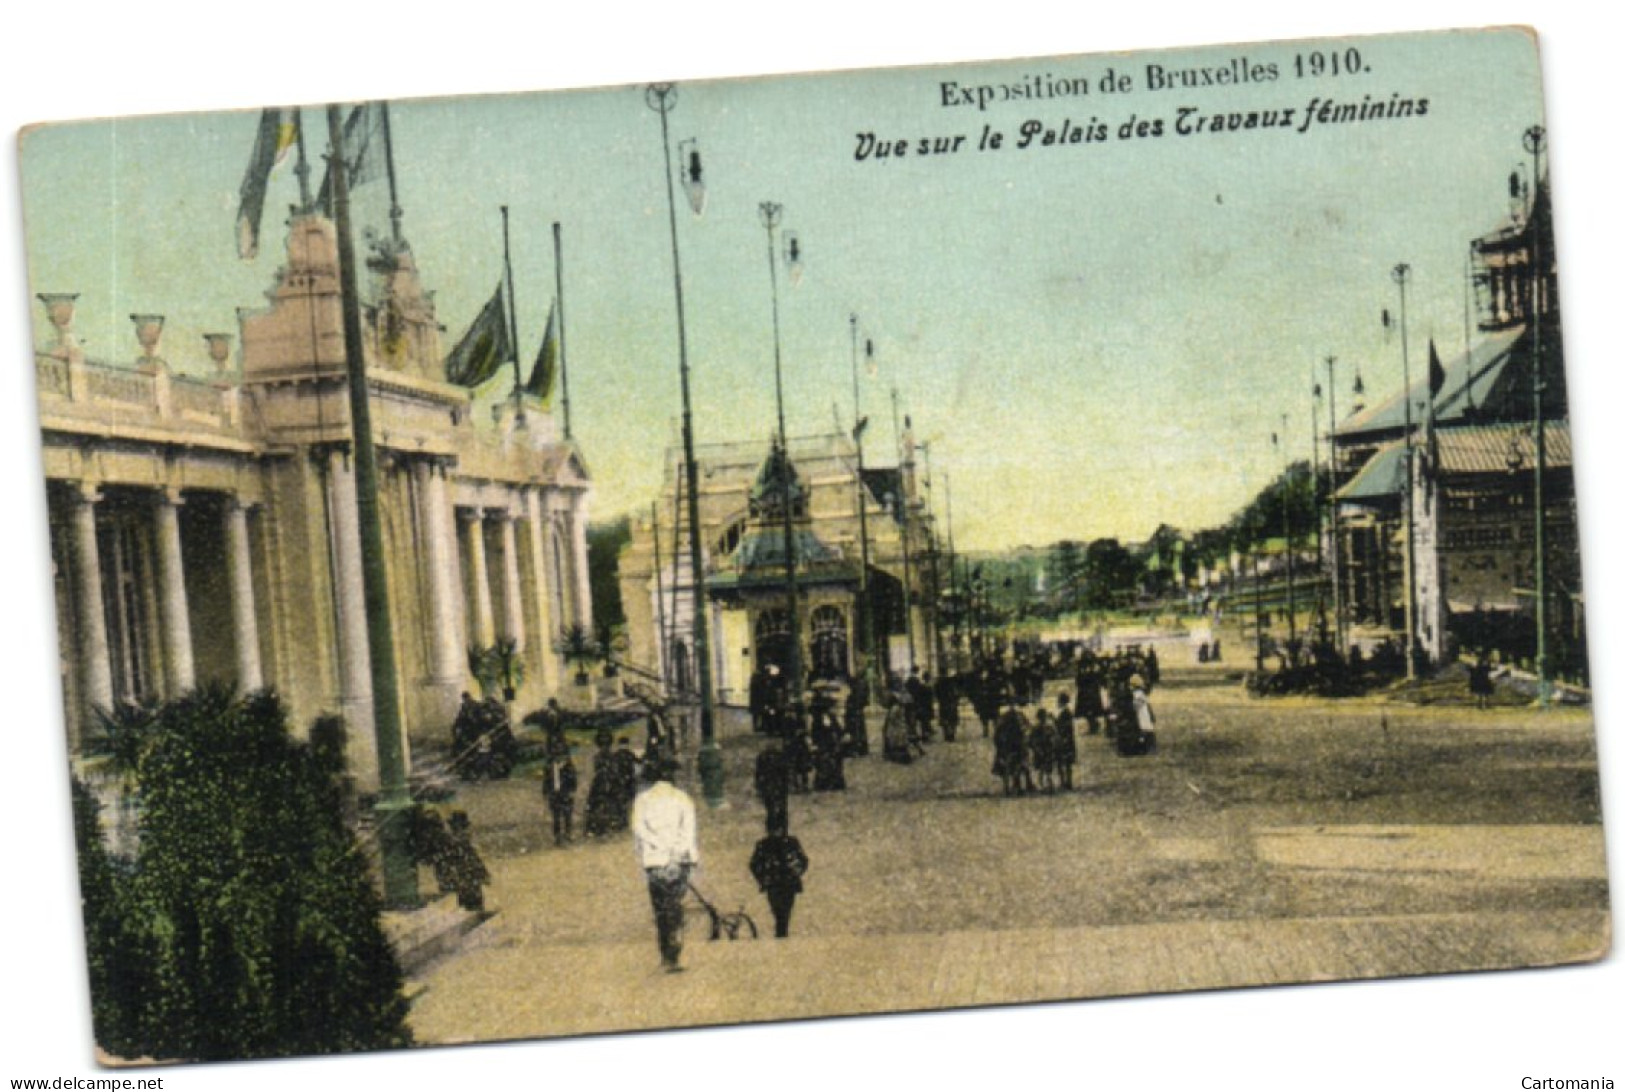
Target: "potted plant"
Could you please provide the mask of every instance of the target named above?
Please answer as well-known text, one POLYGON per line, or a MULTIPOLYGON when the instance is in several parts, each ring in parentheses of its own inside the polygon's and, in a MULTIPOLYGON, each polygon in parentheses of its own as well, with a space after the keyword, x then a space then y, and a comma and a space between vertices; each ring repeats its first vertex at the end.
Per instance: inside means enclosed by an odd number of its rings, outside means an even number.
POLYGON ((575 684, 584 687, 589 685, 591 668, 605 658, 597 639, 581 624, 573 624, 562 630, 554 648, 575 671, 575 684))

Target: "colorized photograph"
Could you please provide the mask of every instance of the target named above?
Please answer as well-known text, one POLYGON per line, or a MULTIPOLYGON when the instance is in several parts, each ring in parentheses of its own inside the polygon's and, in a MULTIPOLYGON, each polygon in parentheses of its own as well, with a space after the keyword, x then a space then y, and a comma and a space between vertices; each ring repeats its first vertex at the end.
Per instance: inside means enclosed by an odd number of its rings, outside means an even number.
POLYGON ((19 161, 45 499, 32 534, 49 543, 60 699, 96 1057, 113 1066, 253 1059, 1567 965, 1607 956, 1611 931, 1553 202, 1538 39, 1521 27, 455 98, 381 100, 42 124, 22 133, 19 161))

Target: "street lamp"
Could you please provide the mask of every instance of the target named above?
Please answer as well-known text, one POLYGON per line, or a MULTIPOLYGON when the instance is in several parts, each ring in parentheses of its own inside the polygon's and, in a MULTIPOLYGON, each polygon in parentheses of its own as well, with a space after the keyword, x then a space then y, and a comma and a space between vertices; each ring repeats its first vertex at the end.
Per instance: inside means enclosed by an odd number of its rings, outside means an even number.
MULTIPOLYGON (((863 660, 862 667, 869 701, 876 701, 879 681, 875 661, 877 644, 874 631, 874 613, 869 595, 868 574, 870 564, 867 519, 867 486, 864 480, 864 456, 863 435, 868 422, 862 415, 858 363, 858 316, 854 313, 849 316, 851 340, 852 379, 854 402, 854 420, 853 437, 856 448, 857 478, 856 490, 860 540, 860 566, 858 599, 859 631, 863 660)), ((865 340, 866 359, 873 362, 873 341, 865 340)))
MULTIPOLYGON (((704 797, 708 805, 716 808, 724 802, 723 769, 720 749, 716 741, 714 695, 698 500, 698 468, 695 460, 684 303, 677 226, 668 115, 676 105, 677 93, 674 84, 650 84, 645 91, 646 105, 660 116, 664 172, 667 193, 678 333, 680 387, 682 404, 682 436, 687 494, 694 648, 700 687, 700 747, 697 762, 704 797)), ((704 208, 704 192, 697 149, 691 149, 684 180, 691 206, 697 213, 704 208)))
MULTIPOLYGON (((792 470, 788 449, 782 375, 782 344, 778 293, 776 233, 782 220, 783 206, 775 202, 764 201, 759 204, 759 217, 767 233, 767 256, 770 275, 773 320, 775 389, 778 425, 776 445, 780 460, 780 495, 789 636, 788 688, 794 702, 800 702, 803 691, 798 581, 796 572, 797 558, 791 488, 792 470)), ((786 261, 792 270, 798 270, 800 262, 799 244, 793 235, 787 237, 786 261)))
POLYGON ((1535 463, 1534 488, 1534 533, 1536 652, 1539 706, 1545 709, 1550 703, 1552 689, 1547 641, 1547 595, 1546 582, 1544 479, 1546 456, 1543 401, 1546 387, 1542 356, 1542 322, 1547 285, 1541 255, 1542 224, 1538 207, 1540 188, 1540 158, 1546 144, 1543 127, 1532 126, 1523 133, 1522 146, 1533 158, 1533 195, 1531 199, 1529 224, 1531 252, 1529 289, 1532 361, 1535 463))
POLYGON ((1407 263, 1400 263, 1393 267, 1391 275, 1399 290, 1403 381, 1405 464, 1404 485, 1405 556, 1404 562, 1405 614, 1405 650, 1407 679, 1416 679, 1419 651, 1416 646, 1416 575, 1415 571, 1413 426, 1410 376, 1408 360, 1408 321, 1406 288, 1412 271, 1407 263))

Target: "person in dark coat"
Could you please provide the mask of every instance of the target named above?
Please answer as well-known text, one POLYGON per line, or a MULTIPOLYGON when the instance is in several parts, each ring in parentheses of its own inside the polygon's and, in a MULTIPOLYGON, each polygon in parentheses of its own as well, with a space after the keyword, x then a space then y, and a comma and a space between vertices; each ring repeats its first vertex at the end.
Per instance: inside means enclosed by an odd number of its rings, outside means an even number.
POLYGON ((867 756, 870 748, 866 718, 866 689, 859 680, 855 680, 845 699, 844 712, 844 723, 845 745, 850 756, 867 756))
POLYGON ((1058 709, 1054 720, 1055 738, 1055 767, 1062 789, 1069 792, 1073 787, 1073 771, 1077 761, 1077 746, 1074 717, 1069 702, 1069 695, 1063 691, 1057 698, 1058 709))
POLYGON ((448 829, 433 867, 437 883, 442 891, 454 891, 460 908, 467 911, 484 912, 483 888, 490 880, 489 870, 479 855, 471 840, 469 817, 464 811, 458 810, 451 813, 448 829))
POLYGON ((792 777, 790 763, 785 751, 784 743, 779 737, 769 737, 757 758, 754 777, 755 790, 767 813, 767 823, 770 828, 776 821, 788 825, 788 801, 790 794, 792 777))
POLYGON ((1054 772, 1056 743, 1054 727, 1048 711, 1040 708, 1037 713, 1036 722, 1029 737, 1029 751, 1032 771, 1036 774, 1037 787, 1047 794, 1053 794, 1055 786, 1054 772))
POLYGON ((1004 795, 1016 795, 1023 791, 1024 785, 1030 778, 1026 771, 1025 747, 1026 725, 1020 712, 1014 706, 1005 709, 999 716, 993 736, 995 755, 992 773, 1000 777, 1004 795))
POLYGON ((774 918, 775 938, 787 938, 795 899, 803 889, 802 878, 809 867, 809 860, 799 841, 788 833, 787 819, 776 822, 770 821, 767 827, 767 835, 755 845, 749 866, 752 875, 766 896, 774 918))
POLYGON ((577 771, 566 747, 564 752, 549 755, 543 774, 543 791, 552 815, 555 844, 564 845, 573 838, 573 814, 578 783, 577 771))
POLYGON ((585 833, 589 838, 605 835, 615 830, 619 791, 616 783, 615 762, 613 750, 613 735, 606 727, 597 733, 592 777, 589 785, 585 821, 585 833))
POLYGON ((930 741, 933 737, 933 697, 928 674, 922 676, 917 669, 911 669, 906 685, 911 703, 915 728, 914 739, 921 742, 930 741))
POLYGON ((1099 734, 1106 711, 1102 698, 1102 677, 1098 661, 1092 653, 1085 653, 1080 663, 1075 681, 1077 694, 1076 714, 1088 723, 1087 734, 1099 734))
POLYGON ((936 706, 937 718, 941 726, 944 742, 955 742, 959 723, 959 698, 957 677, 951 673, 945 672, 939 676, 936 686, 936 706))
POLYGON ((813 790, 818 791, 843 791, 847 788, 844 775, 845 748, 843 743, 841 727, 834 714, 832 705, 825 703, 813 714, 812 744, 814 756, 813 790))
POLYGON ((612 784, 615 808, 613 815, 612 829, 619 831, 626 830, 629 825, 630 810, 637 792, 639 776, 638 759, 631 749, 629 740, 623 737, 618 742, 611 758, 612 784))

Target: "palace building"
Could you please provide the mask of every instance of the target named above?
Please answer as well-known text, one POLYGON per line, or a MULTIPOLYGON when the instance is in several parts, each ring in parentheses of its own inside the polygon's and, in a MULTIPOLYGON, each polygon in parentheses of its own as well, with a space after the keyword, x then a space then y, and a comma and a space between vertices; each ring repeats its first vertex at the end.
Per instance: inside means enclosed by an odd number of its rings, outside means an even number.
POLYGON ((1414 626, 1416 645, 1434 662, 1450 659, 1457 651, 1493 650, 1524 661, 1534 657, 1537 578, 1535 519, 1537 494, 1545 517, 1543 562, 1550 647, 1556 671, 1573 677, 1585 671, 1583 603, 1567 400, 1549 191, 1543 181, 1505 224, 1470 243, 1471 275, 1476 297, 1476 337, 1467 350, 1443 362, 1412 345, 1414 384, 1343 421, 1333 432, 1340 536, 1336 544, 1339 587, 1356 638, 1389 638, 1402 645, 1408 624, 1414 626), (1414 524, 1407 535, 1407 510, 1414 524))
MULTIPOLYGON (((862 671, 866 636, 861 590, 867 588, 876 665, 906 674, 911 666, 933 671, 938 659, 939 631, 934 607, 947 572, 908 442, 900 466, 859 468, 856 444, 848 435, 791 436, 787 454, 774 444, 744 442, 698 445, 699 521, 715 685, 720 702, 745 705, 753 672, 771 667, 786 670, 791 640, 796 640, 807 681, 844 680, 862 671), (788 498, 797 591, 796 627, 792 637, 784 510, 788 498)), ((620 555, 619 571, 628 637, 626 660, 676 693, 692 693, 696 671, 692 646, 694 583, 691 579, 682 450, 668 449, 663 490, 650 508, 633 515, 631 540, 620 555)))
MULTIPOLYGON (((96 749, 97 710, 167 699, 203 683, 278 690, 300 728, 323 711, 342 712, 348 721, 352 771, 363 787, 377 785, 370 674, 335 228, 327 217, 301 212, 290 222, 286 260, 263 308, 239 310, 237 333, 206 336, 214 376, 180 375, 163 358, 161 315, 132 315, 139 354, 133 361, 90 360, 73 333, 74 295, 42 294, 52 344, 35 352, 64 701, 72 751, 80 756, 96 749)), ((375 279, 362 322, 401 705, 408 740, 445 739, 462 690, 472 689, 471 652, 509 643, 525 674, 515 699, 534 708, 561 686, 556 636, 571 624, 591 625, 586 536, 591 481, 579 449, 557 436, 553 415, 533 396, 474 390, 446 381, 439 326, 407 246, 377 245, 367 265, 375 279)))

